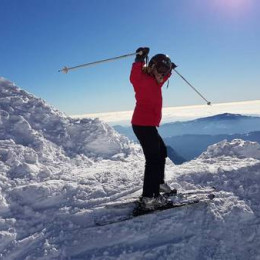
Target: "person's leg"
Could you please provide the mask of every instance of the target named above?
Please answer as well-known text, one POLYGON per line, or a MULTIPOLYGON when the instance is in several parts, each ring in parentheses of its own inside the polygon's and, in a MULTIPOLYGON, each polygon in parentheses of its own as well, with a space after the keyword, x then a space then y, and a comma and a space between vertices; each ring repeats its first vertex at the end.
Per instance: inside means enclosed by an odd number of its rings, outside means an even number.
POLYGON ((144 181, 143 188, 143 197, 155 197, 159 196, 159 187, 161 179, 160 168, 161 164, 160 147, 160 139, 156 127, 148 126, 133 126, 133 130, 139 141, 142 147, 145 157, 146 162, 145 165, 144 181))
POLYGON ((160 177, 160 184, 163 184, 164 183, 165 173, 165 166, 167 155, 167 148, 163 140, 159 134, 158 135, 160 142, 160 171, 159 169, 160 177))

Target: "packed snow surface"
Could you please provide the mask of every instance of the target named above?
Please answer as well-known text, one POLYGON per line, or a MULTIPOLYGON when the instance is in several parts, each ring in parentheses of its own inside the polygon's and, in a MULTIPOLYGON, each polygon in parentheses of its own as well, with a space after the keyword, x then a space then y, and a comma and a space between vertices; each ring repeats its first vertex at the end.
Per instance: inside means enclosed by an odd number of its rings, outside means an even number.
POLYGON ((214 186, 217 190, 215 199, 209 203, 200 204, 146 215, 122 222, 103 226, 96 226, 96 220, 122 213, 119 209, 113 210, 103 206, 107 203, 126 201, 130 198, 141 194, 144 160, 140 147, 117 133, 111 127, 97 119, 76 120, 68 117, 34 96, 20 89, 10 82, 1 77, 0 82, 0 259, 10 260, 33 259, 47 260, 52 259, 172 259, 180 260, 207 259, 253 259, 260 259, 260 145, 256 143, 241 140, 225 141, 211 146, 199 158, 176 167, 169 159, 166 166, 166 178, 170 185, 180 191, 214 186))

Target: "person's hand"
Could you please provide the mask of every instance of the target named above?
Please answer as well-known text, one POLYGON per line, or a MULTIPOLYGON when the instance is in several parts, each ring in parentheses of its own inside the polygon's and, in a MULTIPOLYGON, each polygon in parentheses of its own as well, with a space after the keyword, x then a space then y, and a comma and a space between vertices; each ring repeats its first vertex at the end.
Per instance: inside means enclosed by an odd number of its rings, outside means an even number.
POLYGON ((137 53, 135 61, 144 61, 145 59, 148 55, 150 50, 149 47, 141 47, 137 49, 136 52, 137 53))
POLYGON ((178 66, 176 64, 172 62, 172 70, 173 70, 178 66))

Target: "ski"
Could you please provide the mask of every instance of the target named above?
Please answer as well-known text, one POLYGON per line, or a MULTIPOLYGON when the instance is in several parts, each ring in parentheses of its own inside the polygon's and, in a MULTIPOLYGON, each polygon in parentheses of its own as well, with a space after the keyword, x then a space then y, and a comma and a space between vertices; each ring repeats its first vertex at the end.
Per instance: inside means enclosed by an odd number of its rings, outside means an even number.
POLYGON ((121 222, 129 220, 140 216, 154 213, 171 209, 183 207, 196 204, 205 202, 209 202, 215 198, 215 194, 208 194, 205 196, 200 198, 188 199, 177 202, 171 201, 165 205, 161 207, 157 207, 156 209, 145 210, 141 207, 139 202, 135 201, 133 205, 134 206, 132 210, 131 209, 131 213, 123 216, 118 216, 114 217, 111 219, 104 219, 95 223, 98 226, 103 226, 107 225, 121 222))
POLYGON ((179 196, 184 195, 184 196, 186 195, 201 194, 213 192, 216 192, 217 191, 216 187, 212 186, 213 187, 205 188, 190 190, 186 190, 181 192, 177 192, 177 195, 181 195, 179 196))
POLYGON ((199 199, 196 199, 188 201, 178 203, 170 202, 163 206, 159 207, 158 207, 155 209, 145 209, 145 210, 140 206, 138 206, 134 209, 133 214, 134 217, 148 214, 159 211, 161 211, 174 208, 181 207, 185 206, 199 203, 200 201, 199 199))
POLYGON ((186 206, 199 203, 202 202, 206 202, 214 199, 215 197, 215 195, 213 194, 209 194, 205 197, 200 199, 198 198, 193 199, 189 200, 186 200, 179 202, 170 201, 165 205, 152 210, 144 210, 140 205, 140 204, 135 208, 133 212, 133 216, 138 216, 152 213, 157 211, 161 211, 174 208, 186 206))
MULTIPOLYGON (((193 195, 196 196, 211 194, 212 192, 216 192, 216 188, 215 187, 212 187, 208 188, 193 190, 188 190, 181 192, 179 192, 175 189, 171 189, 173 190, 169 193, 162 193, 162 197, 163 196, 167 198, 179 198, 179 199, 188 197, 193 195)), ((139 199, 139 197, 131 197, 131 198, 127 200, 119 201, 111 203, 108 203, 104 205, 107 208, 123 208, 128 207, 132 205, 138 205, 139 199)))

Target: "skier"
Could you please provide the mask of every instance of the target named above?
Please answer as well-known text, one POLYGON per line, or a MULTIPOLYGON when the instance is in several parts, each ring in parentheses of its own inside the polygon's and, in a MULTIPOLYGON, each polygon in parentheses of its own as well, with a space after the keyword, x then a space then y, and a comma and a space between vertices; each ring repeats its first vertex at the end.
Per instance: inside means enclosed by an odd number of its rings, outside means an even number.
POLYGON ((149 62, 147 67, 144 61, 148 59, 149 47, 140 47, 136 52, 141 53, 136 55, 135 61, 132 66, 130 77, 130 81, 134 87, 136 102, 135 109, 131 121, 133 130, 142 147, 146 161, 145 166, 142 198, 141 196, 140 201, 143 208, 148 210, 165 205, 168 201, 165 197, 160 195, 160 192, 170 193, 171 189, 168 184, 164 182, 165 161, 167 156, 167 148, 157 130, 161 121, 162 103, 162 97, 161 88, 171 75, 172 70, 177 67, 166 54, 156 54, 149 62))

